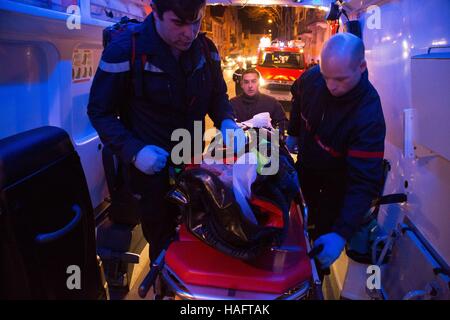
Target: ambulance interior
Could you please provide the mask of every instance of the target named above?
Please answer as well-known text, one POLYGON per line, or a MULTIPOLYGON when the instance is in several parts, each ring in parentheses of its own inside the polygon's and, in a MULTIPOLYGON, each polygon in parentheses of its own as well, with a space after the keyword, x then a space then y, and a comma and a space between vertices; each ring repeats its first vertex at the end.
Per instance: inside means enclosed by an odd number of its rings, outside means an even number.
MULTIPOLYGON (((114 182, 108 181, 103 146, 86 113, 91 84, 103 50, 102 31, 124 15, 142 21, 151 11, 149 1, 133 0, 1 0, 0 8, 0 150, 9 156, 0 161, 0 299, 28 299, 32 298, 57 299, 141 299, 138 293, 140 285, 149 272, 148 246, 136 217, 111 212, 111 189, 114 182), (55 274, 62 270, 58 264, 71 265, 86 259, 94 263, 88 263, 90 288, 97 293, 65 293, 61 295, 51 287, 55 281, 66 281, 55 274), (64 188, 41 175, 28 184, 23 181, 60 158, 46 154, 46 148, 69 158, 70 171, 55 168, 55 174, 64 180, 64 188), (54 136, 50 139, 44 131, 33 138, 37 141, 53 141, 54 145, 29 146, 30 150, 19 137, 10 137, 44 126, 58 127, 68 133, 69 139, 60 132, 50 130, 54 136), (46 214, 53 203, 67 208, 68 214, 56 217, 46 214), (70 196, 81 192, 80 198, 90 216, 82 215, 70 196), (77 160, 68 146, 70 141, 81 162, 81 169, 76 166, 77 160), (72 233, 68 238, 51 232, 55 230, 72 233), (84 248, 81 253, 72 253, 71 246, 84 248), (51 238, 63 239, 52 244, 51 238), (79 186, 88 186, 84 193, 79 186)), ((446 0, 348 0, 343 5, 349 20, 357 24, 364 42, 370 80, 380 95, 387 128, 385 157, 390 163, 384 190, 384 194, 406 194, 407 202, 380 206, 378 221, 387 236, 381 239, 389 256, 387 262, 373 259, 372 263, 359 263, 342 254, 323 283, 324 299, 373 300, 450 300, 450 125, 450 2, 446 0)), ((314 32, 305 32, 305 60, 318 59, 321 45, 336 31, 351 30, 344 15, 334 24, 324 18, 330 13, 331 0, 208 0, 208 6, 276 6, 305 7, 323 12, 324 20, 315 24, 314 32), (306 51, 310 45, 315 51, 306 51)), ((275 54, 265 60, 299 67, 304 63, 291 54, 285 62, 275 54)), ((154 299, 151 289, 145 299, 154 299)))

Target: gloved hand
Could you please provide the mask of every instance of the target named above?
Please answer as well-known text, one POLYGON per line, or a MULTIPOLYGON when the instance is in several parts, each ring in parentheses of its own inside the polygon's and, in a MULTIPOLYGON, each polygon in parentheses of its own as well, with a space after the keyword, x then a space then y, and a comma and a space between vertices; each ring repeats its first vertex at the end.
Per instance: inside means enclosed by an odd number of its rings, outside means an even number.
POLYGON ((292 153, 297 153, 298 151, 298 137, 292 136, 288 136, 286 140, 285 139, 286 147, 287 147, 289 152, 292 153))
POLYGON ((134 163, 135 167, 145 174, 150 175, 154 174, 162 170, 166 166, 167 158, 170 154, 158 146, 152 145, 147 145, 137 153, 134 163))
POLYGON ((238 153, 245 147, 246 141, 246 137, 244 131, 236 123, 236 122, 230 119, 226 119, 222 121, 220 130, 222 134, 223 139, 225 146, 230 146, 233 140, 234 152, 238 153))
POLYGON ((336 233, 329 233, 320 237, 314 242, 314 246, 316 247, 323 244, 323 249, 317 256, 317 258, 321 264, 321 268, 324 269, 329 268, 339 257, 344 248, 346 240, 336 233))

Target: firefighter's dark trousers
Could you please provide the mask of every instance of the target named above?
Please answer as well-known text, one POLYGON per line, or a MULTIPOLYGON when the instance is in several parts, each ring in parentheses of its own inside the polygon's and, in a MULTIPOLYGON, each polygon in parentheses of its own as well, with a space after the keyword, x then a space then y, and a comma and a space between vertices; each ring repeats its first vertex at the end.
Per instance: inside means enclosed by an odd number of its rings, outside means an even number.
POLYGON ((169 177, 169 173, 167 168, 160 172, 154 175, 145 175, 133 166, 131 169, 130 180, 131 190, 139 202, 140 220, 144 235, 150 246, 150 251, 149 253, 151 261, 154 262, 164 247, 175 234, 177 224, 176 219, 178 212, 177 207, 166 199, 167 194, 170 190, 169 177))
MULTIPOLYGON (((345 173, 329 173, 323 172, 323 173, 303 168, 298 169, 300 185, 309 210, 308 227, 310 238, 314 241, 324 234, 332 232, 332 228, 339 216, 343 203, 346 189, 345 180, 345 173)), ((322 280, 326 272, 318 266, 319 275, 322 280)))

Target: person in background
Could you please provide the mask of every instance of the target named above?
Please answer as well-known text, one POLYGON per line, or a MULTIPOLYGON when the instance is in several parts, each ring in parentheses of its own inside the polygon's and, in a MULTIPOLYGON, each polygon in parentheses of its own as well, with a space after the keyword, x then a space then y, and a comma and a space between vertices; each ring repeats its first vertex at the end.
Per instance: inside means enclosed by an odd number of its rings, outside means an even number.
POLYGON ((241 85, 242 75, 245 70, 243 61, 237 61, 238 67, 233 74, 233 80, 235 84, 235 92, 236 96, 238 96, 242 94, 243 92, 241 85))
POLYGON ((308 69, 313 67, 317 64, 316 63, 314 59, 311 59, 310 63, 308 65, 308 69))
POLYGON ((231 102, 237 121, 242 122, 251 119, 257 114, 265 112, 269 113, 271 118, 272 126, 280 130, 280 136, 284 136, 285 129, 287 129, 287 118, 282 106, 277 100, 267 95, 260 93, 259 89, 260 73, 255 69, 248 69, 243 72, 242 76, 241 87, 243 91, 242 95, 232 98, 231 102))

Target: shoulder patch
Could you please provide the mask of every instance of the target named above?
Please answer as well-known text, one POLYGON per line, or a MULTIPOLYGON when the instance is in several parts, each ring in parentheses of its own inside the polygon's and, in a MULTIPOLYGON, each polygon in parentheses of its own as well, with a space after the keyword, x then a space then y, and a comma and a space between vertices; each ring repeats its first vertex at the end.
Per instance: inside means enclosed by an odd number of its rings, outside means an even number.
POLYGON ((166 73, 163 70, 152 64, 148 62, 147 61, 144 67, 144 70, 147 71, 155 73, 166 73))

